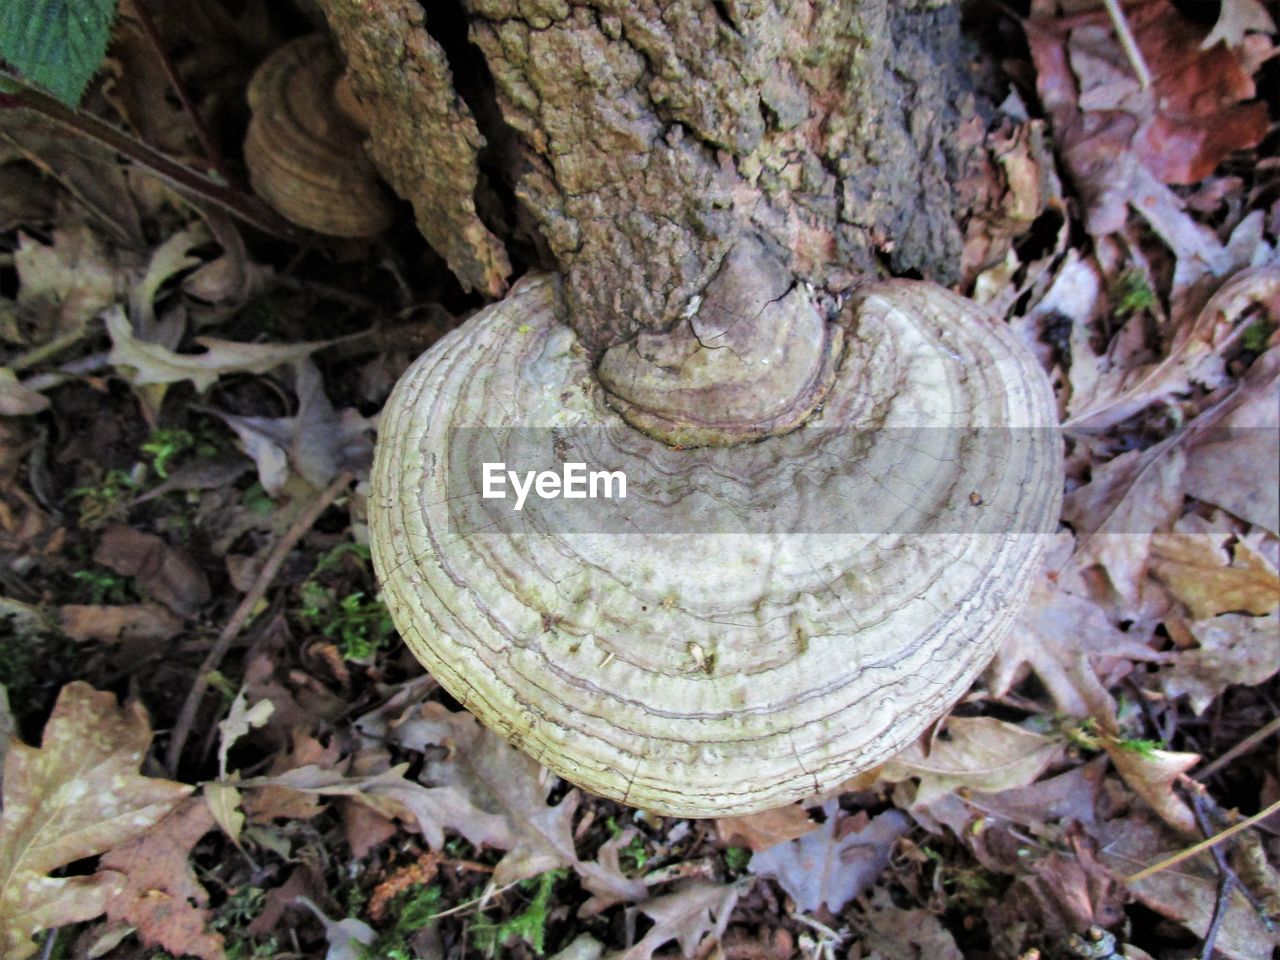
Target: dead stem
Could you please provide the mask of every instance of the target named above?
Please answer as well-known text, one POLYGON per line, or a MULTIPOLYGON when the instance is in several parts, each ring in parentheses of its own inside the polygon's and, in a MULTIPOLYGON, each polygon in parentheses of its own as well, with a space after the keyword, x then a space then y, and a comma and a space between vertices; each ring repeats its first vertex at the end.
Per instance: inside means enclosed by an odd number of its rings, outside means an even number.
POLYGON ((272 550, 261 571, 222 631, 200 667, 182 707, 167 748, 165 764, 171 774, 176 770, 191 730, 210 676, 218 667, 233 641, 247 622, 254 608, 270 586, 287 556, 327 509, 355 478, 351 472, 343 471, 307 506, 272 550))

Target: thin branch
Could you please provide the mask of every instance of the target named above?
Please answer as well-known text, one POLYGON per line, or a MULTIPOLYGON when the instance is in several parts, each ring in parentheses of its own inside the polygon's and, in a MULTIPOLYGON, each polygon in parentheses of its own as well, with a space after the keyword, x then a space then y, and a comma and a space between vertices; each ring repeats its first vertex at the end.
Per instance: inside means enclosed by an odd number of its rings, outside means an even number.
POLYGON ((1139 80, 1142 90, 1148 90, 1152 84, 1151 75, 1118 0, 1104 0, 1105 6, 1124 51, 1139 80))
POLYGON ((344 471, 319 493, 293 523, 271 552, 250 589, 245 595, 203 661, 179 714, 166 753, 166 766, 171 775, 175 773, 208 684, 209 676, 217 670, 233 641, 243 628, 257 604, 265 594, 288 555, 324 512, 348 486, 354 478, 352 472, 344 471))
POLYGON ((1124 878, 1126 884, 1133 884, 1193 857, 1243 831, 1280 810, 1280 799, 1258 813, 1224 830, 1220 833, 1183 850, 1124 878))
POLYGON ((1236 882, 1230 874, 1221 874, 1214 910, 1209 928, 1206 932, 1201 949, 1201 960, 1212 960, 1216 941, 1229 908, 1231 894, 1235 886, 1236 882))
POLYGON ((176 189, 202 198, 262 231, 296 242, 303 242, 309 235, 287 221, 258 197, 242 192, 223 181, 206 176, 175 160, 119 129, 88 113, 69 108, 54 98, 24 84, 11 74, 0 70, 0 76, 18 87, 17 91, 0 94, 0 109, 28 109, 71 131, 122 155, 176 189))
POLYGON ((195 133, 213 169, 223 178, 229 182, 231 178, 225 163, 199 111, 189 96, 184 84, 164 46, 163 41, 146 6, 147 0, 133 0, 133 12, 162 66, 170 85, 191 122, 195 133))
POLYGON ((1276 717, 1261 728, 1238 743, 1221 756, 1208 764, 1202 769, 1194 772, 1193 776, 1198 780, 1203 781, 1209 778, 1241 755, 1248 752, 1273 735, 1280 731, 1280 717, 1276 717))

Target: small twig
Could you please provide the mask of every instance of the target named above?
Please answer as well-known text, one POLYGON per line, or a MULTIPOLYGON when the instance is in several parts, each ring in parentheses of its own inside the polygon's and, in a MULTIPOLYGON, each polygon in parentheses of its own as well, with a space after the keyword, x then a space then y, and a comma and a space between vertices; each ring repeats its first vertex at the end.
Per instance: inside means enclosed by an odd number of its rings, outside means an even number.
POLYGON ((1280 731, 1280 717, 1276 717, 1261 728, 1238 743, 1221 756, 1192 774, 1198 780, 1203 781, 1209 778, 1241 755, 1250 751, 1274 734, 1280 731))
POLYGON ((1280 799, 1258 813, 1224 830, 1220 833, 1183 850, 1124 878, 1126 884, 1133 884, 1195 856, 1230 838, 1280 810, 1280 799))
POLYGON ((1150 89, 1152 82, 1151 75, 1123 12, 1117 0, 1104 0, 1105 6, 1124 51, 1139 80, 1142 90, 1150 89))
POLYGON ((51 960, 52 954, 61 928, 55 928, 48 931, 42 948, 40 960, 51 960))
POLYGON ((1201 954, 1201 960, 1212 960, 1215 944, 1223 922, 1229 909, 1230 897, 1236 882, 1230 874, 1220 874, 1218 891, 1211 923, 1204 937, 1201 954))
POLYGON ((486 890, 481 896, 472 900, 465 902, 447 910, 434 914, 427 918, 427 922, 458 913, 482 903, 490 898, 499 896, 522 881, 517 880, 507 884, 500 888, 490 891, 486 890))
POLYGON ((225 163, 199 111, 189 96, 184 84, 164 46, 162 38, 146 7, 146 0, 134 0, 133 9, 135 16, 161 64, 171 87, 192 124, 195 133, 213 169, 224 179, 230 182, 231 178, 225 163))
POLYGON ((223 629, 201 665, 176 721, 166 754, 166 766, 171 775, 175 773, 211 675, 220 665, 232 642, 247 622, 255 607, 270 586, 287 556, 327 509, 355 478, 351 472, 343 471, 307 506, 272 550, 255 581, 223 629))
POLYGON ((257 197, 243 192, 222 181, 208 177, 177 161, 117 128, 86 112, 69 108, 54 98, 22 83, 11 73, 0 71, 5 80, 19 88, 15 91, 0 94, 0 109, 28 109, 135 162, 142 168, 177 189, 205 199, 264 232, 299 242, 309 235, 291 224, 257 197))
POLYGON ((12 360, 7 366, 16 373, 39 364, 86 338, 90 326, 86 323, 27 351, 12 360))

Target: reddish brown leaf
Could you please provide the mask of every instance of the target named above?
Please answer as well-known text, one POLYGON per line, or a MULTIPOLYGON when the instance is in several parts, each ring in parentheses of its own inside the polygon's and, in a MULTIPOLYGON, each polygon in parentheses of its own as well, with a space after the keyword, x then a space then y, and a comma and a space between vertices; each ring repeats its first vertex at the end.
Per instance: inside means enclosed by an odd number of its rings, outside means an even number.
POLYGON ((208 931, 211 914, 205 907, 208 897, 188 863, 189 854, 197 841, 214 826, 214 818, 203 798, 192 798, 145 834, 105 855, 100 863, 104 868, 118 871, 126 877, 125 885, 107 904, 107 914, 111 919, 126 922, 134 927, 145 945, 161 947, 174 956, 190 955, 207 960, 223 960, 223 936, 208 931))
POLYGON ((105 530, 94 555, 94 560, 118 573, 135 578, 139 588, 185 618, 192 616, 210 599, 210 588, 203 572, 194 559, 184 550, 168 546, 162 538, 121 525, 116 525, 105 530))

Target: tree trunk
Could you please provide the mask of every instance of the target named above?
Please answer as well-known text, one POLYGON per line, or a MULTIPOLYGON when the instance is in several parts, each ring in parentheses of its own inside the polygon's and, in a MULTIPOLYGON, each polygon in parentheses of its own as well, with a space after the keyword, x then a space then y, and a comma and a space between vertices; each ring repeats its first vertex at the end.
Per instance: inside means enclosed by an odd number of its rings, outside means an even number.
POLYGON ((595 353, 642 331, 666 330, 698 303, 732 247, 749 236, 796 279, 834 296, 862 275, 885 269, 952 283, 959 274, 964 199, 955 190, 978 138, 958 136, 977 108, 966 74, 956 8, 943 0, 579 0, 329 0, 319 1, 348 63, 353 89, 370 110, 372 158, 396 191, 413 203, 419 228, 465 286, 499 297, 515 268, 545 267, 561 274, 569 321, 595 353))

